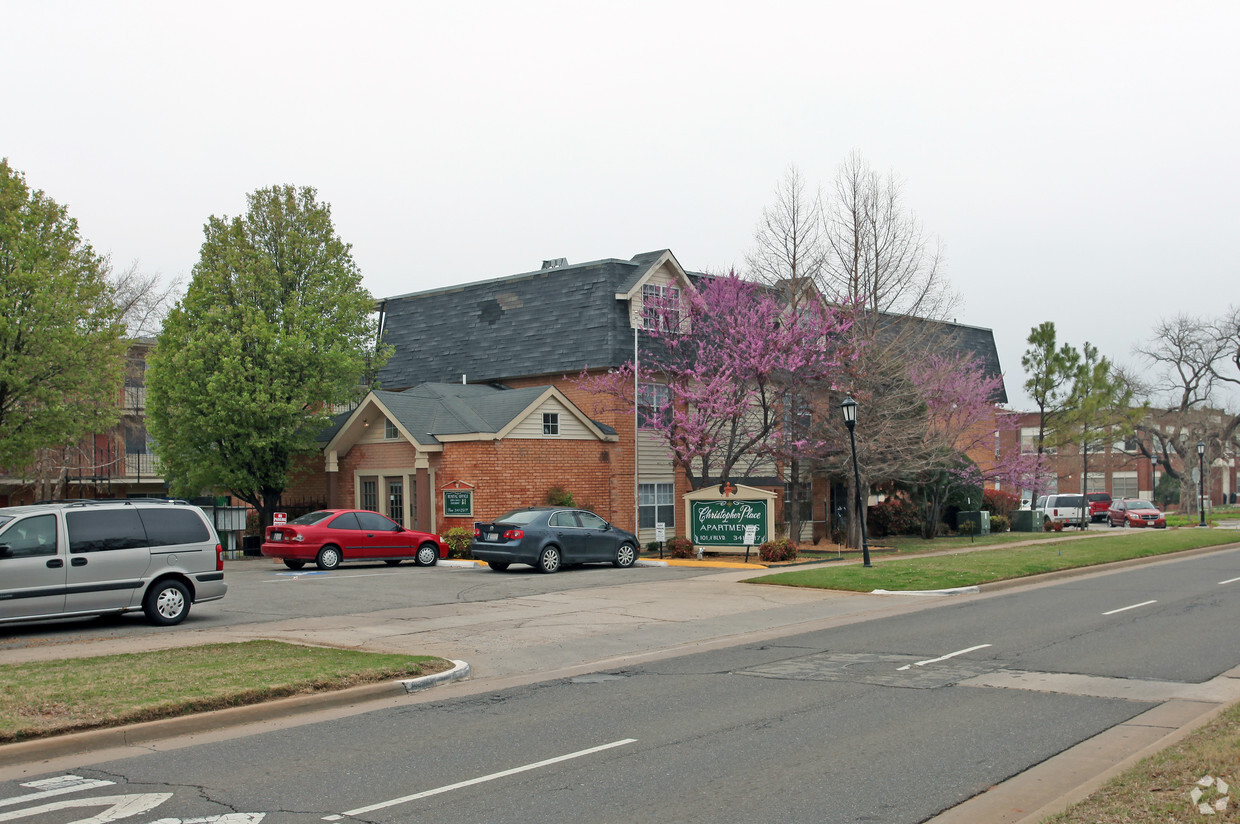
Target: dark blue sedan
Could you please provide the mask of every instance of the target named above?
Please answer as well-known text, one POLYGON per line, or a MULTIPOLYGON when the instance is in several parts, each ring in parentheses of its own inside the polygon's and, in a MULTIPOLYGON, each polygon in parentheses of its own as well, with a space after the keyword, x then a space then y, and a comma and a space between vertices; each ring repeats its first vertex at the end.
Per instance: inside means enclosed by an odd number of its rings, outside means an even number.
POLYGON ((513 563, 529 564, 544 573, 556 573, 563 565, 597 562, 608 562, 619 568, 630 568, 638 557, 638 540, 634 534, 612 525, 594 513, 586 510, 557 507, 534 507, 510 511, 493 522, 476 524, 470 551, 474 559, 485 561, 493 570, 504 571, 513 563))

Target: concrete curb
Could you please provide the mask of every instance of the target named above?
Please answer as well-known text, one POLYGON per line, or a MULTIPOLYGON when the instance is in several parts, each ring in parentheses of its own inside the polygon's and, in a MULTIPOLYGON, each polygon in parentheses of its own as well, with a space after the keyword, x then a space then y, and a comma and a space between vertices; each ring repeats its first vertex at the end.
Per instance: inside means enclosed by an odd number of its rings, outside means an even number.
POLYGON ((446 682, 467 679, 471 673, 470 665, 466 661, 450 659, 455 666, 451 669, 446 671, 412 679, 405 679, 398 682, 403 688, 406 693, 415 693, 446 682))
POLYGON ((948 596, 962 594, 978 594, 981 589, 977 586, 962 587, 938 590, 922 591, 893 591, 881 589, 872 590, 870 594, 877 595, 903 595, 926 596, 948 596))

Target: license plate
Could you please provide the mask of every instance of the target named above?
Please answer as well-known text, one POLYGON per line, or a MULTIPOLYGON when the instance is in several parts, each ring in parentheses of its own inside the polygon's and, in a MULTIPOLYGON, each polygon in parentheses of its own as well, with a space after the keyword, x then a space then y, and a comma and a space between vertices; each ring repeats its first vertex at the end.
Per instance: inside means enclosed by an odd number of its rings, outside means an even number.
POLYGON ((270 539, 274 542, 279 542, 283 540, 283 534, 278 532, 272 534, 270 539))
POLYGON ((489 541, 498 541, 500 535, 496 532, 490 532, 486 534, 486 539, 489 541))

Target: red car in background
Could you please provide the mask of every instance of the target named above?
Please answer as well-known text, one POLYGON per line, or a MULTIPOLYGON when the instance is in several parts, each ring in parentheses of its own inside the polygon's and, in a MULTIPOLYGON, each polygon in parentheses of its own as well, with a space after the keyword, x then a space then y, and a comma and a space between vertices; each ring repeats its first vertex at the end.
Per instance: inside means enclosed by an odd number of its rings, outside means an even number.
POLYGON ((281 525, 267 527, 261 550, 263 556, 281 559, 289 569, 299 569, 313 561, 321 570, 332 570, 347 561, 382 561, 393 566, 412 558, 417 566, 433 566, 439 559, 448 557, 448 545, 440 536, 405 528, 383 515, 369 510, 333 509, 312 512, 281 525))
POLYGON ((1124 499, 1119 501, 1114 501, 1108 511, 1108 520, 1111 527, 1143 527, 1166 528, 1166 523, 1164 514, 1148 501, 1137 499, 1124 499))
POLYGON ((1112 502, 1112 498, 1108 493, 1102 492, 1089 493, 1085 496, 1089 507, 1089 515, 1091 522, 1101 522, 1107 519, 1107 514, 1112 502))

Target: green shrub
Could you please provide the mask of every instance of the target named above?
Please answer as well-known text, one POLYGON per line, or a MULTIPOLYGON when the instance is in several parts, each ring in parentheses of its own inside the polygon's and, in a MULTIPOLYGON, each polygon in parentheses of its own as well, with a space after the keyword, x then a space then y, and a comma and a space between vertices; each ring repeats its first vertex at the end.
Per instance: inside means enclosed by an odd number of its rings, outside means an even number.
POLYGON ((472 529, 464 527, 454 527, 445 532, 442 536, 449 546, 449 558, 470 558, 470 547, 474 534, 472 529))
POLYGON ((577 507, 572 492, 558 486, 554 486, 547 491, 545 500, 546 504, 553 506, 577 507))
POLYGON ((759 559, 765 562, 778 562, 795 560, 799 554, 797 544, 787 538, 776 538, 767 541, 759 546, 759 559))
POLYGON ((907 500, 895 498, 888 499, 868 508, 867 528, 869 535, 876 537, 915 534, 921 530, 921 521, 916 506, 907 500))
POLYGON ((992 515, 992 531, 995 531, 993 527, 993 516, 1001 516, 1008 519, 1012 512, 1020 507, 1020 497, 1015 493, 1004 490, 985 489, 983 493, 982 509, 989 511, 992 515))
POLYGON ((677 536, 668 540, 666 545, 671 557, 676 558, 696 558, 696 552, 692 543, 689 539, 677 536))
POLYGON ((992 534, 1006 532, 1010 531, 1010 523, 1009 518, 1003 515, 991 513, 990 522, 990 529, 992 534))

